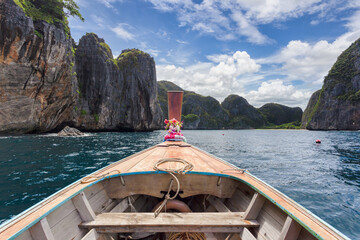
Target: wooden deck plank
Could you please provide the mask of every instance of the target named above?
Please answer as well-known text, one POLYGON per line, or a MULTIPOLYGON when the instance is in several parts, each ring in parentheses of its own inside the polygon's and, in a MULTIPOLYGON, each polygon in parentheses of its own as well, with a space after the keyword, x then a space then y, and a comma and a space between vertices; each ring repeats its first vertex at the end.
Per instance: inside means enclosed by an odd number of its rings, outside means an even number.
POLYGON ((221 200, 220 202, 220 199, 213 196, 210 196, 208 199, 209 203, 219 212, 231 212, 227 207, 221 200))
POLYGON ((265 198, 259 194, 260 193, 255 192, 249 205, 246 210, 244 215, 244 219, 256 219, 258 215, 261 210, 263 205, 265 202, 265 198))
POLYGON ((196 150, 195 152, 193 148, 187 148, 183 150, 183 151, 187 153, 189 157, 185 159, 189 159, 194 166, 194 170, 192 171, 207 172, 216 172, 216 168, 215 170, 211 165, 200 156, 196 150))
MULTIPOLYGON (((240 179, 267 195, 267 197, 271 199, 306 225, 324 239, 344 239, 342 237, 318 220, 305 210, 294 202, 283 195, 279 192, 247 173, 233 172, 222 172, 226 169, 232 168, 232 165, 215 158, 209 154, 193 147, 189 147, 194 151, 203 159, 203 162, 209 162, 209 164, 213 170, 213 173, 224 173, 240 179)), ((6 239, 12 236, 20 230, 46 214, 54 207, 66 200, 71 196, 87 187, 87 186, 92 183, 84 184, 77 183, 66 188, 52 197, 48 199, 28 212, 16 219, 11 221, 0 230, 0 239, 6 239)), ((133 171, 132 167, 136 166, 140 166, 141 171, 153 171, 152 164, 145 165, 148 156, 162 148, 169 148, 165 147, 155 146, 146 150, 136 154, 121 161, 114 163, 98 172, 94 175, 100 176, 103 174, 113 170, 119 170, 123 173, 133 171)), ((181 156, 179 152, 184 151, 185 147, 172 147, 171 151, 168 151, 167 157, 174 157, 181 156)), ((160 144, 163 145, 172 145, 174 146, 184 144, 182 143, 165 143, 160 144)), ((183 155, 187 161, 192 161, 188 157, 183 155)), ((152 161, 158 160, 154 157, 153 157, 152 161)), ((115 172, 111 174, 117 174, 115 172)))
POLYGON ((78 228, 78 226, 82 221, 81 217, 77 211, 74 211, 61 221, 59 222, 53 227, 51 229, 53 233, 55 239, 75 239, 80 238, 85 235, 84 233, 84 229, 82 229, 78 228))
POLYGON ((120 232, 133 232, 136 228, 136 231, 151 232, 170 232, 174 231, 181 232, 190 232, 208 230, 203 232, 239 232, 244 227, 258 227, 259 225, 255 220, 247 220, 241 219, 241 214, 237 213, 162 213, 155 218, 153 213, 104 213, 98 215, 94 221, 81 223, 80 227, 87 228, 94 228, 99 232, 105 232, 109 233, 120 232))
POLYGON ((54 236, 51 230, 48 222, 46 218, 43 218, 35 225, 30 229, 30 233, 33 239, 50 240, 55 240, 54 236))
POLYGON ((243 211, 245 212, 251 201, 251 196, 246 195, 244 192, 239 189, 236 189, 233 196, 229 199, 227 201, 230 210, 235 211, 243 211))
POLYGON ((247 228, 244 228, 242 232, 239 235, 241 239, 242 240, 256 240, 256 239, 252 234, 247 228))
POLYGON ((95 219, 95 214, 87 198, 84 193, 85 192, 82 192, 80 193, 72 199, 73 203, 75 207, 78 211, 83 221, 90 221, 95 219))
POLYGON ((91 229, 81 240, 97 240, 99 238, 99 234, 97 233, 95 229, 91 229))
POLYGON ((278 240, 296 240, 298 237, 302 228, 299 224, 290 217, 288 216, 283 227, 279 237, 278 240))
POLYGON ((152 152, 144 159, 141 159, 143 160, 137 162, 128 168, 124 167, 125 168, 127 172, 149 171, 154 171, 154 169, 153 167, 155 162, 165 157, 163 156, 168 152, 168 148, 157 148, 152 152))
MULTIPOLYGON (((118 213, 120 212, 124 212, 129 206, 129 201, 128 197, 127 197, 123 199, 109 212, 113 213, 118 212, 118 213)), ((139 195, 135 195, 131 197, 131 202, 133 199, 134 203, 139 197, 139 195)))
MULTIPOLYGON (((37 206, 30 211, 19 217, 11 221, 0 230, 0 239, 7 239, 16 234, 16 233, 30 224, 34 221, 48 212, 54 207, 66 200, 72 195, 82 190, 92 183, 83 183, 78 182, 73 185, 67 187, 53 196, 53 197, 46 200, 41 204, 37 206)), ((94 176, 98 176, 116 169, 122 172, 127 172, 123 168, 123 166, 127 166, 143 159, 157 148, 156 146, 149 148, 110 165, 104 168, 97 172, 94 176)))
POLYGON ((209 169, 215 169, 212 171, 219 173, 220 173, 224 170, 232 168, 232 167, 229 163, 229 165, 214 158, 214 157, 207 153, 203 151, 196 148, 192 147, 192 150, 197 156, 203 160, 203 162, 207 163, 209 167, 209 169))

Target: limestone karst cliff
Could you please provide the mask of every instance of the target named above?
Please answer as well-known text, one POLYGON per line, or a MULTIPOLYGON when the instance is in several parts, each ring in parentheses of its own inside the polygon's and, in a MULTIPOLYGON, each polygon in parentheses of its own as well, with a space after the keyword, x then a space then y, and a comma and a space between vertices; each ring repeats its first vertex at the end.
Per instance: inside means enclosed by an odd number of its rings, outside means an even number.
POLYGON ((237 95, 232 94, 225 98, 221 105, 225 109, 229 112, 230 116, 230 120, 228 124, 228 128, 241 129, 254 128, 258 128, 264 126, 265 122, 264 118, 262 116, 257 109, 248 103, 246 99, 237 95))
POLYGON ((162 118, 162 114, 157 98, 155 63, 151 56, 139 50, 124 50, 117 59, 113 59, 111 51, 104 41, 93 34, 89 34, 83 37, 77 47, 72 39, 66 24, 56 21, 49 23, 43 20, 35 20, 25 15, 24 10, 11 0, 0 0, 0 133, 37 133, 53 131, 62 128, 66 125, 79 127, 85 131, 148 131, 159 128, 162 118))
MULTIPOLYGON (((221 106, 219 102, 215 98, 208 96, 206 97, 201 95, 194 92, 184 90, 184 93, 182 109, 182 121, 184 121, 184 129, 220 129, 225 127, 225 122, 228 121, 229 117, 225 110, 221 106)), ((167 91, 177 90, 178 91, 183 91, 180 87, 173 83, 168 81, 158 81, 158 87, 160 104, 164 113, 164 117, 167 118, 167 91)))
POLYGON ((313 94, 304 113, 302 120, 302 127, 313 130, 356 130, 360 129, 360 38, 340 55, 324 80, 324 83, 321 89, 313 94))
POLYGON ((193 92, 184 90, 172 82, 163 80, 158 82, 158 94, 161 107, 165 118, 167 117, 167 91, 176 90, 176 91, 183 90, 184 92, 184 96, 182 110, 182 119, 184 122, 184 129, 242 129, 265 128, 298 128, 301 118, 302 110, 299 108, 292 108, 278 104, 265 104, 262 108, 258 109, 249 104, 245 98, 233 94, 228 96, 221 104, 215 99, 211 97, 206 97, 193 92), (263 109, 271 110, 265 114, 259 109, 263 109), (295 125, 291 122, 296 122, 299 123, 295 125), (286 127, 281 124, 287 123, 286 127), (274 113, 270 112, 274 109, 274 113))
POLYGON ((72 64, 73 60, 72 47, 72 39, 67 36, 62 25, 56 25, 49 24, 43 21, 34 21, 29 17, 25 16, 23 10, 10 0, 2 0, 0 3, 0 44, 0 132, 15 133, 38 132, 45 132, 55 128, 65 122, 71 120, 74 101, 74 92, 76 87, 76 83, 72 74, 72 64))
POLYGON ((299 107, 290 107, 275 103, 268 103, 259 108, 259 112, 263 115, 268 124, 280 125, 282 124, 294 122, 298 122, 300 124, 303 112, 301 108, 299 107))
POLYGON ((76 54, 76 72, 79 85, 79 102, 77 108, 76 126, 82 129, 98 131, 103 130, 109 131, 114 130, 124 130, 147 131, 159 128, 162 120, 162 113, 157 98, 157 91, 155 65, 153 58, 148 54, 136 49, 131 49, 125 50, 120 54, 118 58, 114 59, 110 48, 104 41, 95 34, 89 33, 81 38, 77 47, 76 54))

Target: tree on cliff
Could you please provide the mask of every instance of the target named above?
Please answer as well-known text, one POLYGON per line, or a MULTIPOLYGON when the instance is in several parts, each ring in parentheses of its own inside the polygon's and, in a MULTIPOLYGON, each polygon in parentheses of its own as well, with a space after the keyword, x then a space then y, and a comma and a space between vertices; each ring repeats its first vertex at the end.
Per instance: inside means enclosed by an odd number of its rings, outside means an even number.
POLYGON ((51 24, 61 23, 63 26, 65 31, 69 34, 69 30, 67 17, 72 16, 77 17, 83 21, 84 19, 79 11, 79 7, 74 0, 14 0, 15 3, 22 8, 26 15, 34 20, 42 20, 47 22, 51 24))

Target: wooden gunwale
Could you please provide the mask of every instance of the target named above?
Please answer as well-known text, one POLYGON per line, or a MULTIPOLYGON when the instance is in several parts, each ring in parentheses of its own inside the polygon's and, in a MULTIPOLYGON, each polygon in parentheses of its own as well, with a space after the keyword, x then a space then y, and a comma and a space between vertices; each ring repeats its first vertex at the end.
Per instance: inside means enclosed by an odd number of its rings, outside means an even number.
POLYGON ((90 175, 100 176, 105 173, 114 170, 120 170, 122 174, 112 174, 91 183, 81 184, 80 180, 59 191, 28 210, 19 215, 14 219, 7 222, 0 227, 0 239, 14 239, 64 203, 85 189, 105 179, 126 175, 152 173, 152 174, 163 173, 153 171, 152 167, 155 162, 163 157, 180 157, 190 162, 196 166, 201 166, 201 169, 197 168, 187 174, 196 174, 215 175, 221 177, 229 177, 242 182, 248 185, 279 207, 301 225, 314 235, 317 239, 348 239, 304 208, 286 196, 247 172, 221 173, 226 169, 232 168, 237 169, 237 167, 197 148, 185 143, 179 142, 165 142, 144 150, 114 163, 95 172, 90 175))
MULTIPOLYGON (((82 191, 91 186, 94 185, 103 180, 110 177, 111 175, 93 182, 89 183, 82 184, 80 179, 58 191, 48 197, 37 204, 19 214, 13 218, 0 225, 0 239, 14 239, 22 233, 30 228, 42 219, 55 210, 67 201, 78 194, 82 191)), ((156 149, 157 145, 148 148, 143 150, 102 168, 88 175, 97 176, 104 174, 108 170, 120 164, 133 159, 139 156, 152 150, 156 149)))
MULTIPOLYGON (((292 199, 276 189, 256 177, 247 171, 242 172, 244 173, 237 172, 233 173, 227 173, 227 175, 241 181, 246 184, 265 197, 285 212, 302 226, 306 229, 314 236, 319 239, 350 239, 345 236, 336 229, 331 226, 327 223, 292 199)), ((235 169, 239 169, 238 167, 196 147, 192 146, 196 150, 231 167, 235 169)))

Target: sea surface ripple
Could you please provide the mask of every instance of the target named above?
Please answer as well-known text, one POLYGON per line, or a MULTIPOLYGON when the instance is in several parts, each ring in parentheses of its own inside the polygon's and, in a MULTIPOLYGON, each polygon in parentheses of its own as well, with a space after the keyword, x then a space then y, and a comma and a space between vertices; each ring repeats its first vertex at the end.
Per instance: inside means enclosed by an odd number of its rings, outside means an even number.
MULTIPOLYGON (((360 132, 351 131, 339 131, 325 132, 298 130, 239 130, 187 131, 183 131, 189 143, 250 172, 290 197, 352 239, 360 239, 360 132), (315 139, 320 139, 323 143, 315 144, 315 139)), ((144 133, 92 133, 82 137, 58 137, 52 134, 42 135, 0 136, 0 223, 5 221, 16 215, 69 184, 88 174, 109 164, 161 142, 165 131, 156 131, 144 133)))

